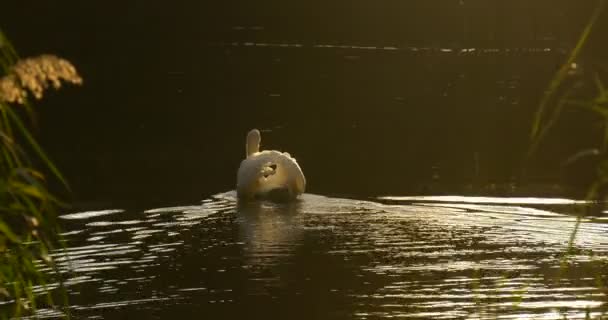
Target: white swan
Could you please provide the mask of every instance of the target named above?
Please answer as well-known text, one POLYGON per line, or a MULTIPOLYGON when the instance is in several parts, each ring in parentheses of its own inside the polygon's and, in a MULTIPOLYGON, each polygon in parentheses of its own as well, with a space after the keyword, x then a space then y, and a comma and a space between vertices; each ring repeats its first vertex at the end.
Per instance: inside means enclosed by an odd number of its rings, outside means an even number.
POLYGON ((271 150, 259 151, 261 138, 260 131, 255 128, 248 133, 246 141, 246 157, 241 163, 237 175, 237 196, 242 199, 250 199, 261 198, 282 201, 290 200, 294 199, 305 190, 306 181, 303 173, 296 160, 287 153, 271 150))

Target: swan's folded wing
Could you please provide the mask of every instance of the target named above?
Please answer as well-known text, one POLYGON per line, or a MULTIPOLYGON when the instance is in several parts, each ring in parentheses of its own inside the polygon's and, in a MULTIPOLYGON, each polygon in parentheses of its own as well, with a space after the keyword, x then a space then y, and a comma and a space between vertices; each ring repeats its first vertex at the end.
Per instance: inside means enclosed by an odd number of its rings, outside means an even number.
POLYGON ((301 169, 295 158, 292 158, 293 160, 294 169, 293 170, 296 174, 294 175, 296 184, 296 190, 298 190, 298 193, 304 193, 306 185, 306 180, 302 170, 301 169))
POLYGON ((291 157, 287 152, 281 154, 280 158, 283 165, 286 171, 287 179, 291 189, 297 194, 304 193, 306 185, 306 180, 302 170, 301 169, 295 158, 291 157))
POLYGON ((306 181, 302 171, 295 159, 291 157, 288 153, 282 153, 278 151, 270 150, 254 153, 241 162, 237 175, 237 194, 241 197, 253 197, 257 194, 268 192, 275 189, 283 188, 287 188, 293 196, 303 193, 305 189, 306 181), (264 175, 264 168, 272 165, 276 165, 276 172, 271 175, 264 175))
POLYGON ((281 163, 281 153, 276 151, 264 151, 252 154, 241 162, 237 175, 237 194, 239 197, 252 198, 257 194, 264 193, 276 188, 287 187, 286 182, 286 177, 275 173, 271 175, 266 174, 270 165, 281 163))

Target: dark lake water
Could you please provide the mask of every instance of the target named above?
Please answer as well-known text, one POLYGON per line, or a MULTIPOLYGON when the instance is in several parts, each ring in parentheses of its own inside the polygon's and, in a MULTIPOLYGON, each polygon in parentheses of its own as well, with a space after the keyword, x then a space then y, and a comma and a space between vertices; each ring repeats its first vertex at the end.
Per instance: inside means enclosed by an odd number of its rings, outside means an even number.
MULTIPOLYGON (((565 168, 564 161, 579 150, 597 146, 602 128, 590 125, 589 113, 568 108, 534 158, 525 163, 531 120, 546 86, 573 46, 597 1, 538 0, 304 1, 228 1, 123 1, 6 2, 1 5, 0 26, 23 56, 53 53, 71 60, 84 77, 84 85, 50 92, 35 105, 38 116, 33 131, 72 186, 72 193, 62 195, 77 208, 62 214, 67 250, 54 255, 68 279, 70 310, 76 319, 176 318, 367 319, 392 318, 465 319, 542 319, 599 317, 607 312, 608 226, 605 215, 582 219, 571 255, 563 257, 583 204, 555 198, 581 198, 593 177, 593 160, 565 168), (232 192, 216 194, 235 187, 236 171, 244 155, 245 134, 254 127, 262 130, 262 148, 287 151, 297 158, 308 180, 307 192, 297 204, 238 204, 232 192)), ((605 61, 608 19, 600 19, 588 47, 565 81, 588 83, 595 67, 605 61)), ((39 315, 57 316, 45 309, 39 315)))
POLYGON ((134 211, 115 209, 64 214, 60 217, 66 228, 67 251, 54 253, 61 271, 66 273, 71 310, 77 319, 175 318, 186 319, 214 318, 221 319, 262 318, 277 319, 380 319, 387 318, 480 319, 574 319, 604 315, 608 312, 606 289, 608 269, 608 219, 600 217, 583 219, 569 256, 564 256, 582 203, 566 199, 548 198, 428 197, 388 197, 366 200, 335 198, 305 193, 297 203, 279 204, 264 202, 238 204, 233 191, 209 197, 199 204, 134 211))
MULTIPOLYGON (((73 61, 85 80, 83 86, 49 93, 36 107, 40 120, 36 131, 43 145, 72 184, 74 201, 135 206, 190 202, 234 187, 234 174, 242 157, 245 132, 255 127, 263 130, 263 148, 289 151, 299 160, 309 180, 308 192, 363 197, 372 195, 461 193, 467 184, 561 183, 561 163, 575 152, 597 144, 598 128, 588 125, 588 114, 573 109, 568 112, 530 164, 526 181, 521 178, 523 157, 528 146, 530 122, 546 86, 577 39, 597 1, 534 1, 438 0, 410 1, 298 1, 286 3, 274 0, 256 2, 237 0, 226 2, 178 2, 172 3, 133 1, 117 4, 102 1, 49 3, 7 2, 0 13, 1 26, 23 56, 52 52, 73 61), (356 174, 373 168, 374 174, 356 174)), ((597 41, 591 41, 569 81, 584 79, 607 54, 603 39, 607 18, 597 25, 597 41)), ((575 175, 583 189, 588 176, 575 175)), ((539 194, 533 189, 519 195, 539 194)))

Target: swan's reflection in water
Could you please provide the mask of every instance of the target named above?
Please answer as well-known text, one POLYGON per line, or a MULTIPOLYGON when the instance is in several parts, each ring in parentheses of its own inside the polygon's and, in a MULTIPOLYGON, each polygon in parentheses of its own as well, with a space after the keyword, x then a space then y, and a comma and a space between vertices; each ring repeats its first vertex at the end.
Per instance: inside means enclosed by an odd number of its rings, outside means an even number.
POLYGON ((304 194, 298 203, 276 204, 265 202, 237 203, 234 191, 213 196, 199 205, 152 209, 141 212, 111 210, 65 214, 62 219, 66 224, 67 252, 54 253, 59 268, 68 278, 69 295, 74 315, 81 318, 103 314, 103 318, 198 318, 202 317, 239 319, 249 317, 282 319, 343 318, 443 318, 447 319, 488 318, 585 318, 587 310, 593 318, 607 312, 608 262, 608 224, 601 217, 583 219, 572 253, 566 260, 561 259, 576 221, 560 203, 540 199, 418 198, 387 198, 377 202, 333 198, 304 194))
POLYGON ((252 265, 275 265, 281 263, 280 259, 290 254, 297 248, 298 242, 302 240, 302 228, 301 221, 298 216, 301 207, 300 202, 280 203, 275 203, 264 201, 254 202, 239 202, 237 205, 237 216, 236 221, 239 228, 239 234, 241 241, 245 244, 244 253, 248 263, 252 265))

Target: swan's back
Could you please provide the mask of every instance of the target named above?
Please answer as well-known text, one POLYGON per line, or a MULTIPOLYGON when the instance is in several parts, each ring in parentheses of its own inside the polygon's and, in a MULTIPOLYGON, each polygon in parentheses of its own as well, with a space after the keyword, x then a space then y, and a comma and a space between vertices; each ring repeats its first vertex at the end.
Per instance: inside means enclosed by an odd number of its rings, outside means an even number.
MULTIPOLYGON (((264 150, 266 151, 248 153, 247 158, 242 161, 237 174, 237 194, 239 198, 253 199, 258 198, 268 198, 278 200, 288 200, 293 199, 305 191, 306 180, 302 171, 296 160, 288 154, 273 150, 264 150)), ((248 146, 250 143, 250 139, 253 129, 248 136, 248 146)))

